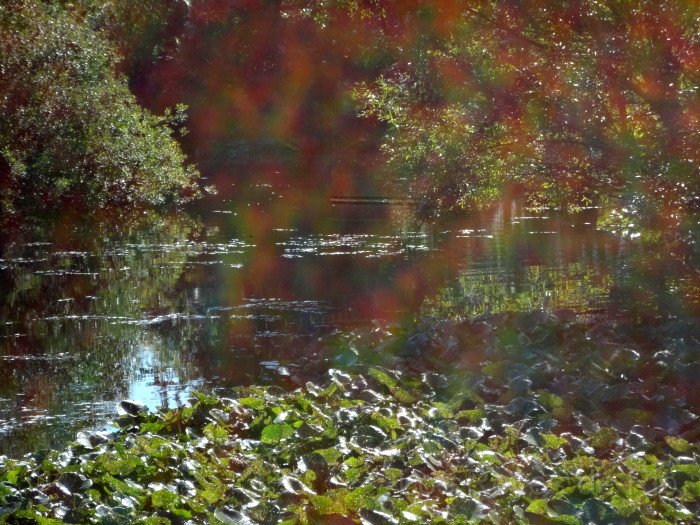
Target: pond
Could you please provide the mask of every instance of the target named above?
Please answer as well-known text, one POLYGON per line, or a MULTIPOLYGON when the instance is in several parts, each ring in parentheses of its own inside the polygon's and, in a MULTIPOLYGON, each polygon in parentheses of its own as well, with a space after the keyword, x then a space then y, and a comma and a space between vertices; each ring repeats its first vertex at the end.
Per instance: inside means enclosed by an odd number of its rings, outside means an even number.
MULTIPOLYGON (((116 415, 116 401, 131 397, 152 406, 174 407, 186 401, 190 391, 220 385, 280 382, 313 365, 319 346, 337 333, 407 323, 418 316, 465 317, 493 311, 570 308, 582 315, 600 313, 611 307, 624 281, 634 282, 648 263, 634 264, 634 247, 628 240, 596 230, 596 209, 570 215, 527 209, 515 202, 505 202, 493 210, 468 218, 428 225, 411 222, 406 204, 329 198, 326 191, 298 193, 288 185, 263 182, 239 191, 237 199, 225 194, 211 198, 198 209, 172 216, 146 215, 124 219, 83 220, 65 215, 50 228, 27 228, 2 243, 0 255, 0 454, 18 454, 66 444, 82 428, 103 428, 116 415)), ((663 288, 693 288, 686 278, 673 277, 663 288)))

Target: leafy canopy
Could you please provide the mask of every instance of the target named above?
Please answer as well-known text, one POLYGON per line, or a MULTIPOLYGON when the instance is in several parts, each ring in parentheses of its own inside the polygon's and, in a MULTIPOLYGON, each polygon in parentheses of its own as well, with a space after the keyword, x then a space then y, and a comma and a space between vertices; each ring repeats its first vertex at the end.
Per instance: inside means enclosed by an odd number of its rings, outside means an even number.
POLYGON ((185 164, 185 157, 172 135, 170 115, 156 117, 139 106, 123 78, 116 73, 117 54, 108 41, 75 13, 57 4, 30 0, 13 0, 0 5, 0 69, 3 73, 3 82, 0 86, 0 184, 2 188, 2 206, 7 209, 53 205, 66 202, 156 205, 189 200, 198 194, 196 169, 185 164))
POLYGON ((487 205, 510 189, 523 192, 533 204, 578 207, 612 198, 667 212, 666 218, 697 206, 700 139, 698 72, 700 57, 700 9, 697 2, 630 0, 551 2, 543 0, 478 0, 467 2, 305 2, 308 10, 326 23, 336 9, 344 9, 364 20, 375 19, 392 60, 376 80, 358 86, 355 93, 362 114, 388 124, 384 148, 394 180, 433 210, 460 209, 487 205))

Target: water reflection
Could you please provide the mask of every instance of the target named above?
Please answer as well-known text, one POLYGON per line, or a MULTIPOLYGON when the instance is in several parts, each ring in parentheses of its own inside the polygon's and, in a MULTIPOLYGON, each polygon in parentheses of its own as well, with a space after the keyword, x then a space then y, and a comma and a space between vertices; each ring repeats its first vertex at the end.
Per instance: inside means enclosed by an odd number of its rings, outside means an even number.
POLYGON ((107 221, 18 234, 1 246, 0 266, 0 453, 18 453, 63 443, 84 426, 103 426, 114 413, 114 400, 136 397, 154 407, 180 405, 190 390, 215 385, 287 380, 315 366, 320 345, 339 331, 403 322, 419 315, 461 317, 502 310, 568 307, 582 312, 601 311, 632 290, 644 288, 646 297, 633 297, 646 308, 688 308, 688 297, 697 297, 697 277, 682 263, 654 285, 638 286, 640 275, 659 275, 664 258, 641 257, 624 239, 595 230, 595 209, 572 217, 504 205, 495 211, 455 223, 419 226, 401 218, 401 212, 384 206, 325 205, 289 206, 299 196, 272 185, 251 190, 245 194, 282 196, 240 203, 220 196, 209 211, 172 217, 147 216, 135 221, 107 221))

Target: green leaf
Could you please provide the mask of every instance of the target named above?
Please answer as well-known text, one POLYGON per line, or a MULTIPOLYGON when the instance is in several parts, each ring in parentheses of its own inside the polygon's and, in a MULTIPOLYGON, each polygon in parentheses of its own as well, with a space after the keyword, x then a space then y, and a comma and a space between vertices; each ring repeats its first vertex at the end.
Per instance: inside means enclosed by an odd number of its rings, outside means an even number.
POLYGON ((265 403, 263 399, 252 397, 244 397, 246 398, 241 398, 237 400, 240 404, 245 407, 254 409, 259 411, 265 409, 265 403))
POLYGON ((160 490, 154 491, 151 495, 151 503, 154 508, 172 509, 179 506, 180 500, 179 496, 174 492, 166 489, 164 490, 160 490))
POLYGON ((380 383, 390 389, 397 387, 398 385, 397 381, 392 378, 387 374, 381 370, 373 368, 369 370, 368 374, 375 379, 380 383))
POLYGON ((322 495, 309 495, 310 499, 316 510, 321 514, 335 514, 344 515, 348 513, 348 509, 345 503, 345 498, 347 494, 347 490, 343 489, 339 489, 341 490, 329 491, 322 495))
POLYGON ((695 479, 700 479, 700 464, 684 464, 676 465, 671 468, 671 473, 681 473, 695 479))
POLYGON ((700 502, 700 481, 689 481, 683 484, 682 491, 683 497, 685 501, 694 502, 700 502))
POLYGON ((674 450, 677 452, 684 453, 688 452, 691 448, 691 444, 686 440, 682 438, 673 436, 666 436, 665 439, 666 443, 674 450))
POLYGON ((547 504, 547 500, 541 499, 536 499, 532 501, 524 511, 540 515, 547 515, 548 511, 547 504))
POLYGON ((221 444, 225 442, 229 438, 229 434, 226 428, 220 425, 214 423, 206 425, 203 429, 203 433, 212 443, 217 444, 221 444))
POLYGON ((320 455, 327 461, 330 466, 336 465, 342 457, 342 453, 336 449, 332 448, 328 448, 324 449, 318 449, 313 452, 320 455))
POLYGON ((614 429, 607 427, 602 427, 590 436, 590 442, 593 447, 597 449, 609 449, 613 447, 619 437, 618 433, 614 429))
POLYGON ((540 434, 540 436, 544 441, 545 446, 550 449, 557 449, 567 444, 569 442, 565 438, 548 433, 540 434))
POLYGON ((269 444, 276 444, 285 439, 295 434, 295 431, 293 427, 287 424, 272 424, 265 427, 262 431, 260 440, 264 443, 269 444))
POLYGON ((345 496, 345 503, 350 510, 356 511, 364 509, 370 509, 379 510, 379 504, 375 496, 376 488, 370 485, 365 486, 359 487, 353 490, 345 496))

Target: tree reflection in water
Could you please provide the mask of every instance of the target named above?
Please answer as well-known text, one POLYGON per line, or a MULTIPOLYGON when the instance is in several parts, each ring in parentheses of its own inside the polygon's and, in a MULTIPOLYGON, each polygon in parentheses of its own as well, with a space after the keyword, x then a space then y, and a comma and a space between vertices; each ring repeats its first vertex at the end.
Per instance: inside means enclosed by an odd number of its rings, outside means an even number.
POLYGON ((18 235, 3 244, 0 268, 3 289, 0 375, 6 379, 1 386, 2 451, 14 453, 62 444, 84 426, 102 426, 114 413, 114 400, 136 397, 154 406, 180 404, 191 389, 217 385, 269 382, 292 385, 295 376, 322 370, 323 347, 339 332, 405 323, 418 316, 463 317, 496 311, 571 308, 582 313, 627 307, 646 317, 671 311, 678 316, 697 310, 697 276, 680 257, 661 257, 657 248, 647 252, 620 238, 594 230, 595 215, 549 215, 509 205, 471 219, 428 226, 413 224, 381 206, 314 207, 289 207, 283 188, 257 188, 251 203, 221 202, 210 212, 87 222, 64 221, 57 229, 18 235))

